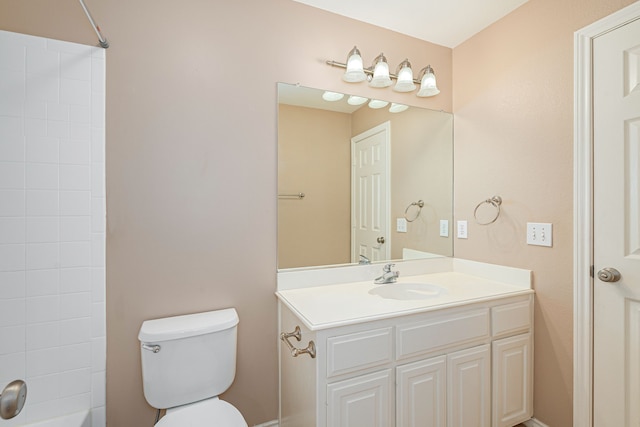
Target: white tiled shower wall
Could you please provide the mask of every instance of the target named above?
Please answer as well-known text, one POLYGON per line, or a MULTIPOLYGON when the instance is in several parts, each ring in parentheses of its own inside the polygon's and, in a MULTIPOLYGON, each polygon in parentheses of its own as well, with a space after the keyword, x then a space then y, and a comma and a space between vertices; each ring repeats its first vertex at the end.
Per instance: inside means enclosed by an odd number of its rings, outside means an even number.
POLYGON ((91 408, 93 427, 105 425, 105 187, 104 183, 105 51, 99 48, 0 31, 0 390, 13 379, 25 379, 28 388, 27 403, 21 415, 10 421, 0 421, 1 426, 15 426, 91 408))

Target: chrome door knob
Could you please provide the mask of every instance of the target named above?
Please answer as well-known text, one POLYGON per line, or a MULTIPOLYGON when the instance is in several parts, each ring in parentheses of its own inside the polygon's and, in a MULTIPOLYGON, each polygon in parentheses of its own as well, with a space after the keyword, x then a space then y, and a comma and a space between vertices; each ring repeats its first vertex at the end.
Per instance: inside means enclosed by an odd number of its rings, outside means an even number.
POLYGON ((378 237, 377 239, 377 243, 384 244, 385 242, 385 238, 383 237, 378 237))
POLYGON ((616 282, 620 280, 621 276, 620 272, 614 268, 603 268, 597 272, 597 275, 600 280, 604 282, 616 282))

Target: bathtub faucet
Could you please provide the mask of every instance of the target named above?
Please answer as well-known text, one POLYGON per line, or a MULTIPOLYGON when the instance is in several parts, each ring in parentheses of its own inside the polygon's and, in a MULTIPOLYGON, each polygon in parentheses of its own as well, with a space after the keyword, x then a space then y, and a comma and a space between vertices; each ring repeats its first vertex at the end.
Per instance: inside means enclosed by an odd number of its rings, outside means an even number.
POLYGON ((391 271, 391 268, 396 265, 392 263, 384 265, 383 270, 383 274, 379 277, 377 277, 374 281, 375 284, 382 284, 395 283, 400 274, 399 271, 391 271))

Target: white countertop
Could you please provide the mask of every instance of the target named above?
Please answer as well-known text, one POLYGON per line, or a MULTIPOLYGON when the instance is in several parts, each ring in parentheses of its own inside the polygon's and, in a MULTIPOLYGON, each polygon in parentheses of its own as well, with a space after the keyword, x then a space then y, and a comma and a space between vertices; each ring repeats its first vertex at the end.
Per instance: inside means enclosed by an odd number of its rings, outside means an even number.
POLYGON ((333 284, 295 289, 281 289, 276 293, 280 301, 284 304, 312 331, 418 313, 510 296, 525 295, 533 292, 530 287, 521 283, 515 284, 458 271, 450 271, 399 277, 397 284, 377 285, 371 280, 337 284, 333 284), (420 299, 411 299, 411 293, 404 299, 383 298, 379 294, 382 286, 402 285, 404 283, 425 283, 435 285, 433 295, 420 299))

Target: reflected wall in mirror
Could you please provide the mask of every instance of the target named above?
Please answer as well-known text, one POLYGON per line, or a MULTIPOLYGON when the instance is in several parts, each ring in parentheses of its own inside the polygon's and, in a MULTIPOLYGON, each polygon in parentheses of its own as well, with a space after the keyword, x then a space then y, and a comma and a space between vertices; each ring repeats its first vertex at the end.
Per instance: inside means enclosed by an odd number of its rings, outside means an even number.
POLYGON ((324 101, 323 90, 278 83, 278 269, 358 263, 360 254, 365 254, 373 262, 394 259, 410 259, 453 255, 453 114, 414 107, 395 113, 390 111, 391 103, 381 108, 370 108, 368 101, 360 105, 351 105, 347 95, 336 101, 324 101), (448 221, 448 232, 446 236, 441 235, 441 221, 448 221))

